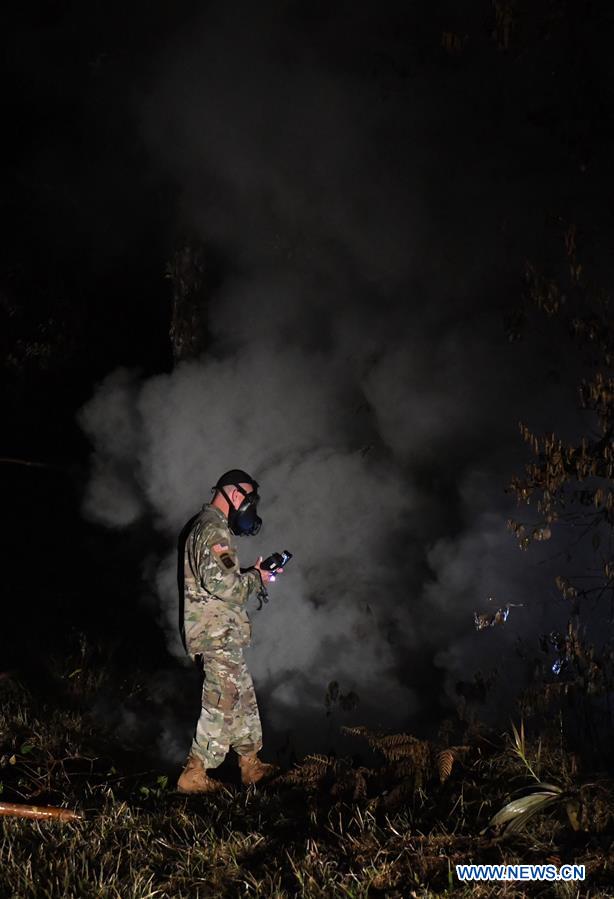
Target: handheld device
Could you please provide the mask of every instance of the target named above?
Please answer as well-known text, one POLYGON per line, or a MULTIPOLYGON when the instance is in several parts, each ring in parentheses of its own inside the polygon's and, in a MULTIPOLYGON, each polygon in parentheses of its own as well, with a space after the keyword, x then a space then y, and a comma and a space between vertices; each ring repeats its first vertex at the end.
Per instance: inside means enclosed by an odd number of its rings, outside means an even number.
POLYGON ((272 572, 283 569, 290 560, 293 554, 286 550, 281 553, 274 553, 261 562, 260 569, 272 572))
MULTIPOLYGON (((292 557, 292 553, 286 550, 281 553, 273 553, 261 562, 260 568, 273 574, 283 568, 292 557)), ((258 609, 261 609, 263 602, 268 602, 268 594, 261 577, 261 587, 257 594, 259 601, 258 609)), ((242 569, 241 572, 252 570, 251 568, 242 569)))

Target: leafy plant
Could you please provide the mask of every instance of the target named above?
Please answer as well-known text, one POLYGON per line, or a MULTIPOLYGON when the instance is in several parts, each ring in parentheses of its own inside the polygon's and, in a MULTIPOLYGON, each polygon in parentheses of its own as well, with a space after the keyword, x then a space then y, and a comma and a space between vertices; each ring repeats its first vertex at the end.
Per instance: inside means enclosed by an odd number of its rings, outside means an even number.
POLYGON ((548 784, 544 784, 538 781, 536 790, 521 797, 510 801, 490 819, 489 826, 502 827, 508 833, 517 832, 526 826, 529 820, 536 814, 543 811, 555 803, 560 802, 563 797, 561 788, 548 784))

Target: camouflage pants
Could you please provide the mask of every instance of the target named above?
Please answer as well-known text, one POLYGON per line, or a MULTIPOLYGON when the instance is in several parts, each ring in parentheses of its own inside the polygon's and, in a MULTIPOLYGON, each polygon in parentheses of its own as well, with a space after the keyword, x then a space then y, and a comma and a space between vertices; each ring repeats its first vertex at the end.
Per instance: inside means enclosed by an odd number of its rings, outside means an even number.
POLYGON ((259 713, 252 679, 246 666, 241 646, 227 647, 223 649, 211 650, 202 653, 205 676, 202 694, 202 706, 192 746, 191 752, 202 759, 206 768, 215 768, 222 763, 229 749, 233 748, 239 755, 259 751, 262 747, 262 733, 259 713))

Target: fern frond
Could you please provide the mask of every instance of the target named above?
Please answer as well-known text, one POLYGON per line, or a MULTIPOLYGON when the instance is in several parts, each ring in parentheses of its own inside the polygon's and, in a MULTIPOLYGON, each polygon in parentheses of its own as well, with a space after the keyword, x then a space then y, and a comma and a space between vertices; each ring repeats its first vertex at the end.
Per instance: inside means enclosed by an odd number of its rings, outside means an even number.
POLYGON ((470 746, 454 746, 441 750, 437 755, 436 760, 440 781, 442 784, 450 777, 453 767, 455 761, 459 761, 469 750, 470 746))
POLYGON ((277 783, 311 787, 315 787, 321 781, 332 771, 337 771, 337 762, 334 758, 319 754, 312 754, 307 756, 299 763, 295 763, 294 769, 291 771, 279 776, 276 780, 277 783))
POLYGON ((390 762, 404 758, 414 758, 418 755, 424 755, 426 746, 431 745, 426 741, 422 741, 411 735, 405 734, 388 734, 372 731, 365 727, 360 726, 351 728, 343 727, 344 731, 354 736, 359 736, 365 738, 373 749, 379 750, 390 762))
POLYGON ((437 758, 437 765, 440 781, 442 784, 450 777, 454 762, 456 758, 454 751, 451 749, 445 749, 438 753, 437 758))

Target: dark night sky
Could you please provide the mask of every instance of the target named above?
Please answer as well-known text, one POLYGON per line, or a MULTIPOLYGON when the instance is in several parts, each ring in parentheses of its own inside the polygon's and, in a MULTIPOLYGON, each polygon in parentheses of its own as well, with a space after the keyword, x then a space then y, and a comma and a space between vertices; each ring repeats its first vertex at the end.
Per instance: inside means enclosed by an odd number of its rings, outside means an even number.
POLYGON ((513 508, 502 488, 527 457, 517 433, 517 419, 572 439, 584 424, 573 405, 579 366, 559 325, 537 319, 522 341, 509 343, 503 322, 520 301, 525 260, 532 259, 553 276, 564 270, 563 235, 569 223, 577 224, 582 258, 597 282, 608 286, 612 220, 612 14, 607 3, 516 2, 508 47, 491 3, 240 3, 20 4, 5 12, 3 184, 5 237, 0 248, 0 304, 5 422, 2 456, 49 461, 56 469, 1 465, 9 531, 4 651, 15 665, 14 632, 27 632, 22 659, 33 665, 74 626, 111 640, 120 628, 156 660, 161 753, 179 759, 184 728, 172 711, 182 671, 174 632, 173 540, 222 470, 238 465, 253 470, 263 485, 266 534, 242 551, 246 558, 288 546, 297 558, 265 612, 256 613, 250 662, 269 728, 294 728, 306 749, 322 748, 322 693, 331 678, 362 697, 354 722, 425 726, 452 702, 455 682, 504 662, 494 701, 503 709, 527 671, 512 649, 520 636, 530 641, 563 613, 552 602, 552 562, 520 556, 504 525, 513 508), (217 277, 205 311, 211 341, 203 357, 173 370, 169 333, 171 289, 164 266, 187 235, 201 242, 217 277), (530 604, 499 633, 475 634, 470 619, 492 596, 530 604), (458 35, 459 52, 442 47, 443 34, 458 35))

